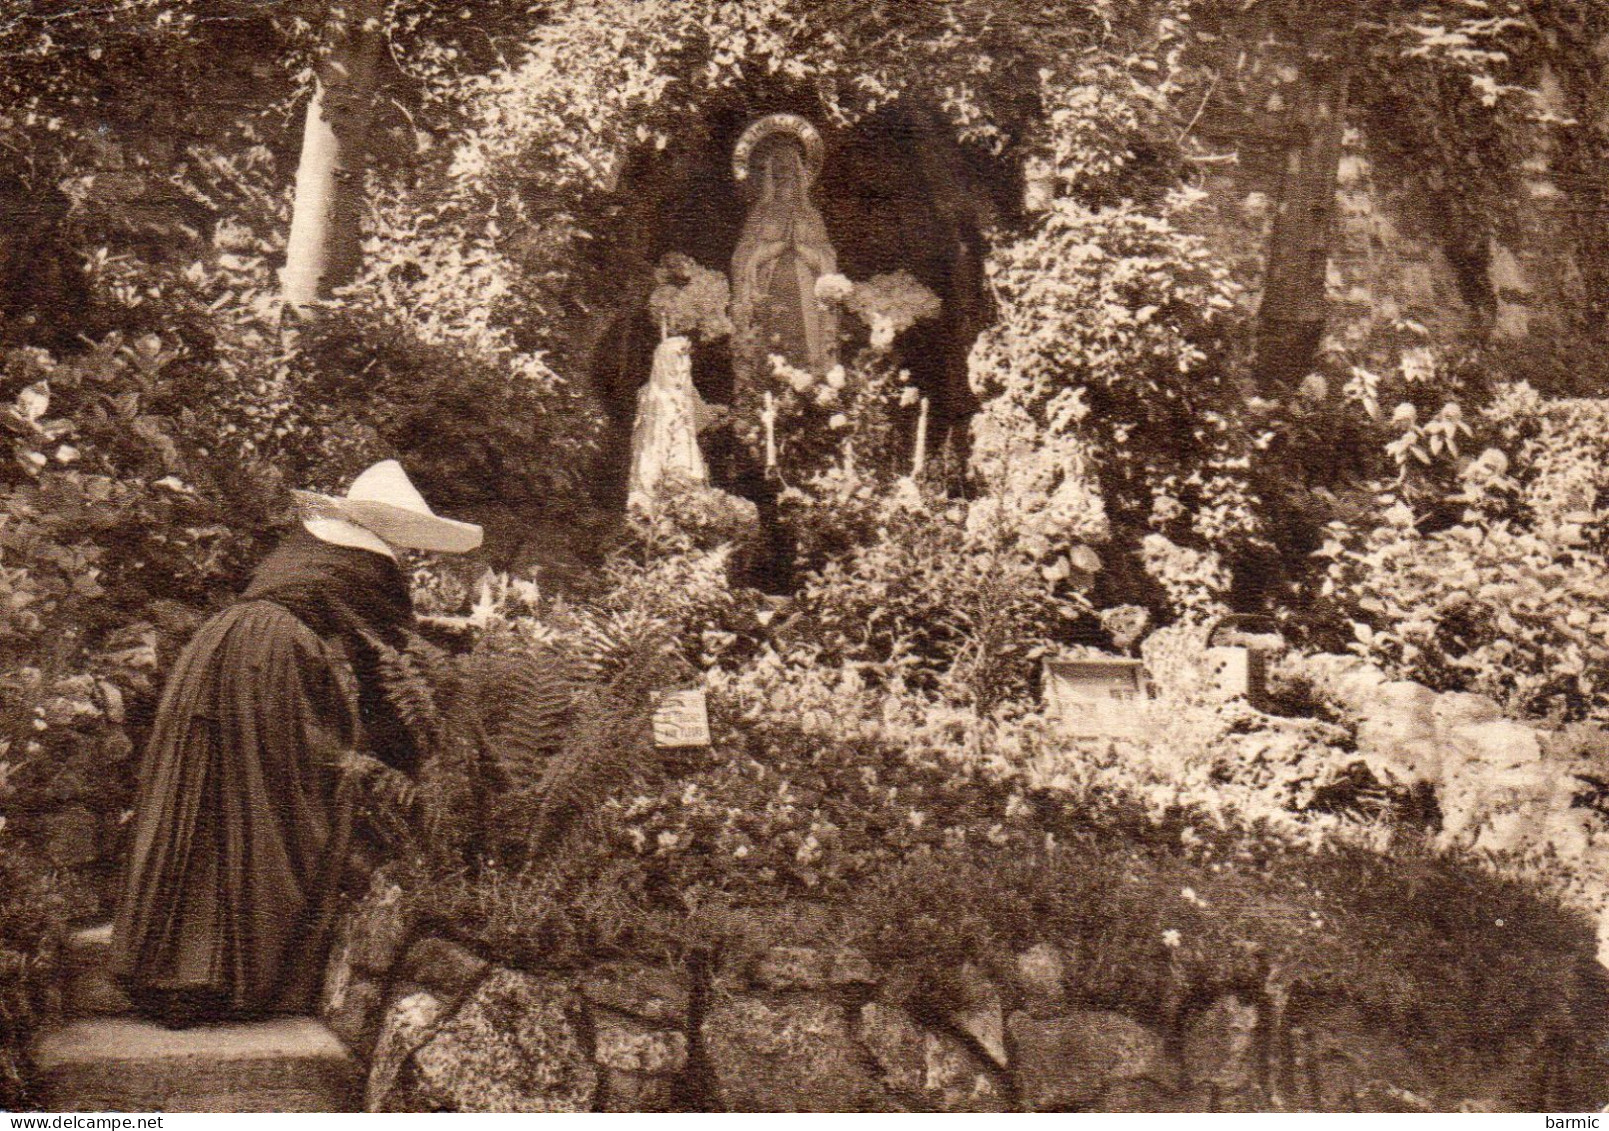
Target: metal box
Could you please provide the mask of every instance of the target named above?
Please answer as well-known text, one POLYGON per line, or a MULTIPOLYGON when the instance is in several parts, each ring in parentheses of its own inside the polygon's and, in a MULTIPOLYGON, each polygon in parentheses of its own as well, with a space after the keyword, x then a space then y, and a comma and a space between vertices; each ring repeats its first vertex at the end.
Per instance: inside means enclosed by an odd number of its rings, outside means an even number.
POLYGON ((1143 663, 1138 660, 1119 657, 1085 657, 1046 659, 1043 665, 1043 694, 1048 715, 1068 737, 1136 737, 1144 731, 1144 718, 1140 708, 1148 693, 1143 663))

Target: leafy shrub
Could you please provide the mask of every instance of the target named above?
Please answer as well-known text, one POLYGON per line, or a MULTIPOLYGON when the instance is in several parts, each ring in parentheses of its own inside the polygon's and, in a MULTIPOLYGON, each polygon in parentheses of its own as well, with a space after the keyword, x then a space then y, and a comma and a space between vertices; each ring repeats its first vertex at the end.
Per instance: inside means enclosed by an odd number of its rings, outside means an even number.
POLYGON ((1609 718, 1609 693, 1600 672, 1609 654, 1609 589, 1602 504, 1608 482, 1603 471, 1603 404, 1595 401, 1544 401, 1522 387, 1500 396, 1476 423, 1493 446, 1461 464, 1456 488, 1439 507, 1418 515, 1400 491, 1382 492, 1374 524, 1359 530, 1336 524, 1322 552, 1328 563, 1325 587, 1335 615, 1351 620, 1356 650, 1406 676, 1439 689, 1470 689, 1493 695, 1514 711, 1563 719, 1609 718), (1436 521, 1450 510, 1457 519, 1436 521))
MULTIPOLYGON (((266 499, 229 509, 229 498, 246 494, 247 473, 214 461, 184 434, 186 408, 175 386, 174 354, 152 335, 127 344, 115 334, 75 356, 59 358, 34 350, 10 350, 0 371, 0 602, 0 813, 28 819, 68 806, 86 805, 97 815, 116 815, 128 805, 134 786, 133 748, 154 703, 159 650, 175 644, 219 591, 234 587, 265 516, 266 499)), ((96 893, 86 891, 81 910, 93 913, 96 893)))
POLYGON ((10 1111, 31 1110, 28 1088, 30 1080, 29 1046, 51 1002, 57 973, 56 956, 64 933, 66 902, 50 871, 0 824, 0 1108, 10 1111))
POLYGON ((628 512, 625 550, 635 560, 650 562, 667 555, 718 551, 729 547, 741 553, 757 533, 758 515, 753 502, 689 480, 677 474, 662 479, 644 507, 633 506, 628 512))
MULTIPOLYGON (((340 308, 321 318, 304 334, 293 363, 291 390, 321 435, 366 430, 375 440, 364 461, 375 451, 400 457, 428 495, 441 506, 490 501, 512 502, 542 500, 556 509, 581 498, 596 448, 600 419, 590 405, 536 356, 519 352, 501 335, 488 328, 483 334, 430 337, 421 332, 410 308, 393 308, 370 292, 359 288, 340 308)), ((327 465, 308 468, 309 480, 336 485, 362 467, 327 465)))
MULTIPOLYGON (((183 430, 188 417, 185 392, 172 364, 178 355, 151 335, 129 344, 114 334, 81 355, 59 360, 36 350, 11 351, 0 371, 0 401, 10 405, 4 416, 10 460, 0 475, 13 553, 52 558, 51 546, 81 559, 56 561, 84 599, 91 589, 106 589, 111 605, 129 612, 156 597, 202 604, 221 586, 233 585, 252 546, 252 536, 268 525, 271 500, 260 498, 250 505, 250 472, 214 458, 183 430)), ((96 624, 81 600, 71 619, 79 626, 96 624)))
POLYGON ((40 863, 0 832, 0 909, 0 1106, 11 1112, 29 1111, 29 1047, 51 1001, 56 975, 56 948, 60 946, 66 914, 60 892, 40 863))
POLYGON ((971 384, 984 404, 974 428, 973 470, 1010 504, 1009 520, 1060 552, 1110 534, 1118 543, 1120 565, 1149 531, 1181 543, 1227 551, 1257 535, 1258 520, 1247 482, 1249 436, 1240 417, 1241 392, 1230 379, 1238 291, 1206 243, 1183 227, 1190 200, 1180 194, 1160 216, 1127 204, 1095 210, 1068 199, 1058 200, 1035 231, 995 251, 989 265, 1000 317, 979 339, 970 361, 971 384))
POLYGON ((1032 688, 1036 662, 1053 640, 1064 634, 1069 620, 1088 608, 1082 597, 1064 583, 1066 571, 1041 566, 986 516, 978 522, 970 505, 925 496, 912 480, 901 480, 889 494, 870 500, 838 493, 824 497, 815 509, 838 512, 830 519, 848 540, 871 519, 877 523, 877 536, 851 548, 807 579, 796 600, 803 634, 819 652, 818 663, 868 669, 889 678, 896 672, 915 687, 943 691, 956 701, 970 703, 985 715, 1008 699, 1026 699, 1032 688))

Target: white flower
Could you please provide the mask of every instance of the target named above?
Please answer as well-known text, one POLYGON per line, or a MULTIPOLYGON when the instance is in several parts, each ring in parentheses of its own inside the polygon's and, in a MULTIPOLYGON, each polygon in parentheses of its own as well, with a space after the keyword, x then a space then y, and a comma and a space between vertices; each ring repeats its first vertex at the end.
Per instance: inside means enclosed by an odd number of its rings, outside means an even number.
POLYGON ((1182 943, 1182 937, 1180 931, 1176 929, 1167 929, 1162 932, 1161 936, 1161 940, 1165 946, 1171 949, 1177 949, 1182 943))
POLYGON ((835 390, 843 388, 846 378, 844 367, 840 364, 835 364, 825 375, 826 385, 835 390))
POLYGON ((899 402, 901 406, 908 406, 916 404, 919 399, 919 390, 914 386, 907 385, 902 388, 899 402))
POLYGON ((886 350, 892 344, 895 334, 895 329, 891 320, 882 315, 875 315, 872 320, 870 339, 870 345, 873 350, 880 351, 886 350))
POLYGON ((842 413, 835 413, 828 421, 829 428, 837 430, 848 427, 849 422, 847 416, 842 413))

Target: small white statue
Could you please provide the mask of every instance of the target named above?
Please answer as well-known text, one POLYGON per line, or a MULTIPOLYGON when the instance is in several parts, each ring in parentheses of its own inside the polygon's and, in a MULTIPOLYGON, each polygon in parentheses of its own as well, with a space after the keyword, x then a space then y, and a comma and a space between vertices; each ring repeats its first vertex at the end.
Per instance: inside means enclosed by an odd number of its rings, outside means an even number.
POLYGON ((693 385, 689 338, 677 335, 663 339, 656 349, 649 382, 639 391, 631 452, 632 461, 628 490, 628 506, 647 510, 661 481, 670 475, 701 485, 708 485, 708 473, 696 436, 713 414, 693 385))

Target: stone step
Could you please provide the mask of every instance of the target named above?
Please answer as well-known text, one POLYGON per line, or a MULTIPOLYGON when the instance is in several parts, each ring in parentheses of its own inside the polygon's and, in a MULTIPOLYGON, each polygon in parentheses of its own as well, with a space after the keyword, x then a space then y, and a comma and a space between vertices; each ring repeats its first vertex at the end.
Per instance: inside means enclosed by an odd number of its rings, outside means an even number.
POLYGON ((206 1112, 345 1112, 361 1110, 361 1070, 339 1040, 316 1019, 299 1017, 240 1024, 214 1024, 175 1030, 127 1017, 102 1017, 68 1022, 43 1033, 34 1048, 37 1094, 43 1111, 206 1112))
POLYGON ((77 931, 68 936, 63 952, 62 1008, 67 1017, 80 1018, 127 1015, 133 1011, 129 1000, 112 975, 111 945, 112 925, 107 924, 77 931))

